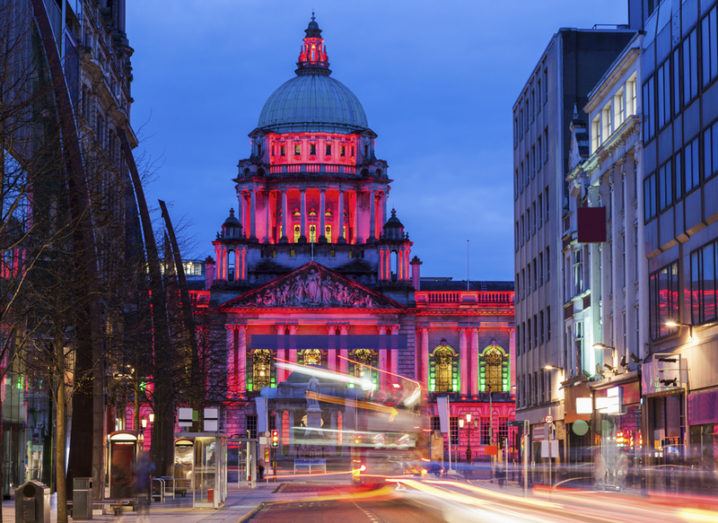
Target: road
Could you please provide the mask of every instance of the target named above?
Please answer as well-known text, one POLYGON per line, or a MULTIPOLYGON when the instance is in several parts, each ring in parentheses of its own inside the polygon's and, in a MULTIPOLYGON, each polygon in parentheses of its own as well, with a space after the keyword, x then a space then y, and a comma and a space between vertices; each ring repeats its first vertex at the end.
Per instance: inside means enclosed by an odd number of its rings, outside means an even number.
POLYGON ((705 498, 653 495, 645 498, 619 493, 567 490, 535 490, 527 496, 518 488, 501 489, 485 483, 428 479, 424 481, 404 478, 364 488, 334 487, 288 486, 288 493, 302 494, 302 498, 271 503, 254 515, 252 522, 320 523, 325 522, 356 523, 402 522, 417 523, 446 521, 451 523, 468 521, 535 522, 555 523, 580 521, 593 523, 624 522, 654 523, 661 522, 691 522, 700 523, 718 521, 718 503, 714 497, 705 498))

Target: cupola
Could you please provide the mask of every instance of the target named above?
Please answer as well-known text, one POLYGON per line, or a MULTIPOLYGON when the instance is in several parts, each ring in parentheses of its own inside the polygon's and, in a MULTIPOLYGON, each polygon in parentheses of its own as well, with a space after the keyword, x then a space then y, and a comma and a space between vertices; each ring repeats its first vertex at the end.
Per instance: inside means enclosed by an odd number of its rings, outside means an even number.
POLYGON ((221 233, 222 239, 242 239, 242 226, 238 219, 235 217, 235 213, 233 207, 229 211, 229 216, 225 220, 222 226, 222 231, 221 233))

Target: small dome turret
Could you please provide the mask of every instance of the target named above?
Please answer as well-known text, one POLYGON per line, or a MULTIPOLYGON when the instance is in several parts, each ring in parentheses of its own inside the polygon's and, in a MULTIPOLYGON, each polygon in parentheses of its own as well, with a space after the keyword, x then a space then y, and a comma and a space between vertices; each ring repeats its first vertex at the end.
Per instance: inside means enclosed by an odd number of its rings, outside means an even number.
POLYGON ((238 219, 235 217, 235 213, 233 207, 229 211, 229 216, 225 220, 222 226, 222 233, 221 235, 223 239, 240 239, 242 236, 242 226, 238 219))
POLYGON ((401 240, 405 239, 404 228, 403 224, 398 218, 396 214, 396 210, 392 208, 390 217, 386 222, 383 227, 383 239, 392 240, 401 240))

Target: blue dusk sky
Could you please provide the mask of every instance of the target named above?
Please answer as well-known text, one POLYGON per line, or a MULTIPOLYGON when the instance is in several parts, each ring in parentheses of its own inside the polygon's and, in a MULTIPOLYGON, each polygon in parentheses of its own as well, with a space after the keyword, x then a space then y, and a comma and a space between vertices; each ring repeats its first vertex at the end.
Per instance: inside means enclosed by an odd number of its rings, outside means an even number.
POLYGON ((325 36, 334 77, 346 84, 362 101, 372 129, 378 134, 376 154, 389 162, 389 176, 394 179, 388 207, 395 207, 414 243, 413 252, 423 260, 422 275, 466 277, 466 240, 470 240, 470 278, 475 279, 513 279, 513 223, 511 109, 517 95, 552 35, 560 27, 587 27, 627 22, 627 0, 467 0, 463 1, 393 0, 351 2, 334 0, 135 0, 127 2, 127 34, 135 51, 132 122, 141 142, 138 155, 151 176, 146 190, 150 205, 156 207, 157 198, 165 198, 180 232, 186 258, 213 255, 212 239, 236 199, 232 182, 238 160, 248 156, 248 133, 255 127, 262 105, 275 88, 293 76, 301 39, 313 8, 325 36))

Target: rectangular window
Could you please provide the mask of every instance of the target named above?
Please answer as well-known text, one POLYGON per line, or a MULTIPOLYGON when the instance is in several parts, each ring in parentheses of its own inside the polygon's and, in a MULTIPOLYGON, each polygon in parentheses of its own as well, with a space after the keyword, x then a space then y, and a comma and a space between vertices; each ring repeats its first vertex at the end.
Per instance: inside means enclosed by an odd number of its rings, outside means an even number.
POLYGON ((643 186, 644 207, 644 221, 647 222, 656 217, 656 177, 655 173, 652 173, 643 180, 644 188, 643 186))
POLYGON ((675 327, 669 327, 665 324, 670 320, 679 322, 679 301, 678 262, 674 262, 650 274, 649 279, 649 320, 651 339, 657 339, 666 336, 675 332, 675 327))
POLYGON ((490 443, 489 429, 490 429, 490 417, 482 417, 480 421, 481 445, 489 445, 490 443))
POLYGON ((643 118, 643 136, 644 142, 648 142, 653 138, 655 130, 654 113, 654 77, 652 76, 643 84, 643 96, 642 100, 643 118))
POLYGON ((715 79, 718 74, 718 38, 716 22, 716 7, 713 7, 708 14, 702 19, 701 24, 702 56, 702 65, 703 85, 705 86, 711 83, 715 79))
POLYGON ((697 34, 695 28, 683 42, 682 48, 683 70, 683 102, 685 106, 696 97, 698 93, 698 67, 697 44, 697 34))
POLYGON ((546 271, 546 276, 545 280, 548 282, 550 279, 551 272, 550 269, 550 249, 548 246, 546 249, 545 261, 546 271))
POLYGON ((327 156, 331 156, 332 152, 332 148, 331 144, 326 144, 325 147, 325 155, 327 156))
POLYGON ((602 143, 608 139, 613 130, 611 104, 609 103, 602 109, 601 116, 602 129, 601 134, 601 141, 602 143))
POLYGON ((294 147, 294 155, 296 156, 300 156, 301 154, 301 144, 297 143, 294 147))
POLYGON ((680 52, 680 48, 676 48, 673 53, 672 68, 673 66, 673 99, 674 101, 673 106, 676 113, 680 112, 682 99, 681 94, 681 71, 680 52))
POLYGON ((699 141, 697 137, 685 146, 683 153, 684 167, 683 173, 684 181, 685 193, 689 193, 698 186, 700 182, 699 147, 699 141))
POLYGON ((718 172, 718 122, 715 122, 711 127, 707 128, 704 134, 704 167, 703 172, 706 179, 710 178, 718 172))
POLYGON ((246 415, 245 422, 245 428, 250 438, 257 438, 257 415, 246 415))
POLYGON ((625 93, 623 89, 620 89, 614 96, 613 102, 614 116, 614 120, 616 128, 620 127, 624 121, 626 116, 625 93))
POLYGON ((310 155, 316 155, 316 144, 314 143, 310 143, 310 155))
POLYGON ((716 298, 717 287, 716 282, 716 266, 718 250, 718 242, 714 241, 696 250, 692 251, 690 256, 691 264, 691 318, 693 324, 701 324, 718 320, 716 298))
POLYGON ((549 143, 548 128, 544 128, 544 141, 543 139, 544 144, 543 161, 545 164, 548 160, 549 152, 549 143))
POLYGON ((536 146, 532 144, 530 154, 530 178, 533 179, 535 178, 536 168, 536 146))
POLYGON ((281 145, 280 148, 280 156, 284 157, 285 155, 286 157, 286 147, 283 145, 281 145))
POLYGON ((537 144, 536 155, 537 153, 536 169, 538 172, 541 168, 542 162, 543 147, 542 149, 542 138, 540 135, 537 139, 537 144))
POLYGON ((681 152, 679 151, 674 157, 674 166, 673 170, 674 178, 674 188, 675 200, 678 201, 683 197, 684 187, 683 165, 681 152))
POLYGON ((658 129, 662 129, 671 119, 671 95, 670 82, 671 78, 670 69, 670 63, 668 59, 659 68, 657 74, 658 129))
POLYGON ((450 429, 451 445, 459 445, 459 432, 458 417, 450 417, 450 429))
POLYGON ((549 305, 546 310, 546 340, 549 341, 551 340, 551 310, 549 305))
POLYGON ((671 165, 671 161, 668 161, 659 167, 658 174, 659 211, 663 211, 673 204, 673 181, 671 165))
POLYGON ((547 186, 544 190, 544 220, 547 224, 549 221, 549 190, 547 186))
POLYGON ((538 229, 541 229, 543 220, 543 198, 542 194, 539 194, 538 197, 537 213, 538 229))
POLYGON ((542 310, 539 314, 539 323, 540 327, 539 332, 539 344, 543 344, 544 342, 544 313, 542 310))
POLYGON ((636 114, 637 110, 636 104, 637 102, 637 90, 636 86, 637 82, 635 75, 628 80, 627 84, 627 92, 626 96, 627 104, 627 116, 631 116, 636 114))
POLYGON ((543 72, 543 83, 544 87, 543 94, 543 102, 547 104, 548 98, 548 71, 546 67, 544 67, 543 72))
POLYGON ((592 153, 596 151, 600 145, 601 141, 600 122, 600 116, 597 115, 592 121, 591 128, 591 151, 592 153))
POLYGON ((341 145, 340 150, 340 155, 341 157, 345 157, 346 155, 346 147, 345 145, 341 145))

